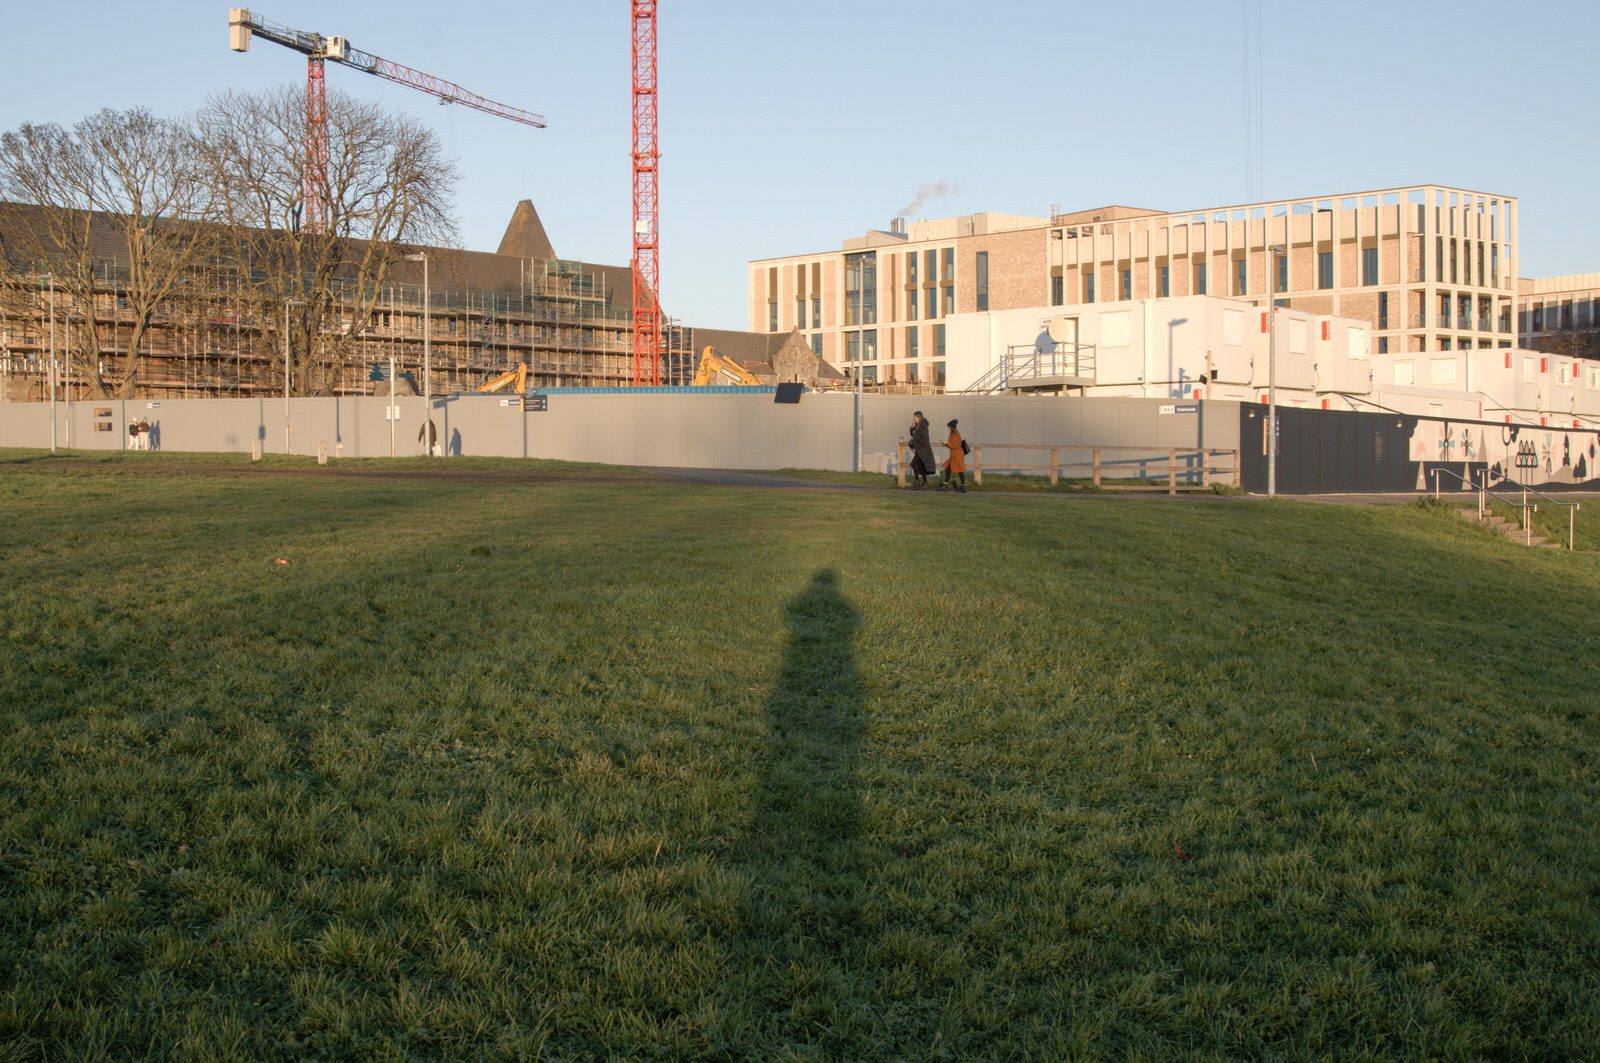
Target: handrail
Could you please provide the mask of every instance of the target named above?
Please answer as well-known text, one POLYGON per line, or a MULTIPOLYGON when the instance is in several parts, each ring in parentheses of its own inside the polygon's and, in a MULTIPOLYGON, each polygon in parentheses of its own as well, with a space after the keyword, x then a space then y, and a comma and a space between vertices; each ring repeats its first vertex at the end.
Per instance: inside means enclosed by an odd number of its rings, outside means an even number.
MULTIPOLYGON (((1489 490, 1487 470, 1481 483, 1476 485, 1479 495, 1479 522, 1484 519, 1488 499, 1492 498, 1521 509, 1525 543, 1531 546, 1531 521, 1529 514, 1538 510, 1537 504, 1529 505, 1528 495, 1544 499, 1553 504, 1569 508, 1569 552, 1575 551, 1575 517, 1582 504, 1577 501, 1563 501, 1502 475, 1501 481, 1521 490, 1523 497, 1519 500, 1489 490)), ((1435 469, 1435 497, 1438 497, 1437 474, 1442 471, 1465 483, 1469 482, 1449 470, 1435 469)))

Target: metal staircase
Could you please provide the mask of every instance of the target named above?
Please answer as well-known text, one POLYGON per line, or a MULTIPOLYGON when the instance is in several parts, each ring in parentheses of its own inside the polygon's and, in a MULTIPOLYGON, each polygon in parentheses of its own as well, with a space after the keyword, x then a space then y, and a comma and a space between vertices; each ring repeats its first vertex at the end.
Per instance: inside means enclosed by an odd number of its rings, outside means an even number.
POLYGON ((1039 392, 1046 391, 1061 392, 1069 388, 1083 389, 1095 385, 1095 348, 1091 345, 1057 343, 1053 351, 1041 351, 1036 344, 1015 345, 1008 348, 995 365, 972 384, 961 390, 960 394, 979 394, 1039 392))

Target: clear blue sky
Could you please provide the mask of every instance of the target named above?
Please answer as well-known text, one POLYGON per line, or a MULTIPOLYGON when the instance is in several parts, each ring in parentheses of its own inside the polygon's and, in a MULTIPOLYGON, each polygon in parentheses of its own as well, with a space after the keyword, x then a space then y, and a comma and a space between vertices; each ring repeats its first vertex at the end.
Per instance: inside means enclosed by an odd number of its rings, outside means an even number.
MULTIPOLYGON (((745 328, 746 261, 825 248, 888 220, 922 185, 945 180, 959 190, 918 212, 927 217, 986 210, 1030 214, 1115 203, 1176 210, 1248 199, 1241 0, 1076 5, 1032 0, 1010 2, 663 0, 661 18, 663 290, 668 311, 698 326, 745 328)), ((1290 197, 1431 181, 1521 197, 1522 272, 1529 275, 1600 271, 1599 142, 1600 5, 1587 2, 1265 2, 1263 194, 1290 197)), ((461 109, 345 68, 329 67, 329 85, 412 112, 432 123, 463 172, 458 212, 465 247, 494 249, 517 198, 536 201, 559 255, 612 264, 628 261, 630 227, 629 4, 622 0, 337 3, 273 0, 252 10, 277 23, 349 37, 355 46, 548 116, 549 128, 535 131, 461 109)), ((70 122, 101 107, 144 105, 163 114, 193 110, 213 90, 304 83, 299 55, 259 41, 246 56, 227 49, 227 2, 10 3, 2 20, 8 45, 0 79, 0 129, 28 121, 70 122)))

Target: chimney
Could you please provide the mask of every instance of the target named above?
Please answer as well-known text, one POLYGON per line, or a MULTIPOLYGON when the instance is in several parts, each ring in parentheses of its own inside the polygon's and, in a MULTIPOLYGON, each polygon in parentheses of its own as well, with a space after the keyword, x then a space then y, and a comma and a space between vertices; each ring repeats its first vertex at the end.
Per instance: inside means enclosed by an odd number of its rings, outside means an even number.
POLYGON ((903 216, 898 216, 891 219, 890 232, 895 235, 903 236, 907 236, 907 219, 903 216))

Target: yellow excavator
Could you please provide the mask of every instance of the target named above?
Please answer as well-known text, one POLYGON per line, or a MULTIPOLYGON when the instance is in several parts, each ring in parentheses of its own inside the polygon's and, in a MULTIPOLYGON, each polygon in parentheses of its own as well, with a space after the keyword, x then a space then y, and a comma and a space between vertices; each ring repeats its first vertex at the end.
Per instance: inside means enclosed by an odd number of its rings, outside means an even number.
POLYGON ((514 390, 518 395, 526 391, 527 367, 525 363, 519 363, 516 367, 486 381, 474 390, 479 393, 496 393, 514 385, 514 390))
POLYGON ((724 385, 745 386, 762 386, 762 381, 738 363, 717 353, 712 345, 703 348, 701 359, 693 382, 694 386, 724 385))

